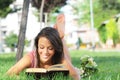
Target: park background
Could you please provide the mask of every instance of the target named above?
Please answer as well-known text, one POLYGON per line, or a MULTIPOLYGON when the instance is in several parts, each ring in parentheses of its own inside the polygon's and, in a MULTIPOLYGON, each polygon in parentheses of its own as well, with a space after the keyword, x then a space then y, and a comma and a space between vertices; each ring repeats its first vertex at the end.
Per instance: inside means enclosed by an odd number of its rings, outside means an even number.
MULTIPOLYGON (((69 49, 73 64, 77 67, 79 68, 81 67, 80 62, 81 64, 80 58, 84 55, 88 55, 94 58, 98 66, 99 72, 84 79, 89 80, 87 79, 94 80, 119 80, 120 65, 119 61, 120 53, 119 47, 120 49, 120 21, 119 16, 120 16, 119 12, 120 6, 120 0, 114 0, 116 1, 108 0, 59 0, 53 1, 51 0, 47 1, 45 0, 43 11, 41 14, 41 4, 43 0, 31 0, 31 3, 28 5, 29 0, 26 0, 26 4, 29 6, 28 9, 28 18, 26 23, 28 23, 23 26, 22 25, 24 20, 22 18, 22 12, 24 9, 25 0, 7 0, 9 1, 5 0, 4 1, 0 1, 0 50, 0 76, 8 70, 16 61, 16 59, 21 58, 24 52, 27 53, 27 52, 32 50, 33 48, 34 38, 37 33, 45 26, 53 26, 55 22, 56 16, 61 13, 64 13, 66 18, 66 29, 65 38, 69 49), (22 45, 20 43, 18 46, 18 39, 22 39, 24 40, 19 40, 22 45), (21 33, 23 35, 22 38, 18 38, 21 33), (25 30, 26 34, 23 34, 24 32, 25 30), (24 47, 22 48, 18 47, 20 46, 24 47), (22 26, 24 30, 21 29, 22 26), (25 44, 24 42, 25 39, 25 44), (42 16, 42 20, 41 19, 42 16)), ((6 77, 1 77, 1 79, 5 78, 6 77)))

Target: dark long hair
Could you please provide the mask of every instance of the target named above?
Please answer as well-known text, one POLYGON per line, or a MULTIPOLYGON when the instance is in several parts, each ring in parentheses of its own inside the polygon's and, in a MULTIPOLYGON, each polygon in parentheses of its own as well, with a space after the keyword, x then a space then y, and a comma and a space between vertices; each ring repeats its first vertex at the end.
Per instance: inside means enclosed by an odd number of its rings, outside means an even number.
POLYGON ((46 27, 42 29, 38 34, 35 39, 36 54, 37 62, 37 67, 40 67, 39 62, 40 64, 40 58, 38 52, 38 41, 41 37, 45 37, 49 40, 53 47, 55 51, 55 53, 52 58, 52 64, 56 64, 61 63, 63 56, 64 56, 63 51, 63 46, 62 41, 57 30, 51 27, 46 27))

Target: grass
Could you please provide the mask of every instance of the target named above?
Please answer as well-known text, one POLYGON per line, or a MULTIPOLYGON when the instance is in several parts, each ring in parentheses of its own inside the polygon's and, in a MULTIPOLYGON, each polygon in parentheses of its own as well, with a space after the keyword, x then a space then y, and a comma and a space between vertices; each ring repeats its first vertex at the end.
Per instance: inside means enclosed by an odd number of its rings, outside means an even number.
MULTIPOLYGON (((120 80, 120 52, 114 52, 116 51, 108 52, 110 51, 102 52, 91 51, 81 50, 73 50, 75 51, 70 51, 71 59, 72 57, 72 62, 74 66, 80 68, 80 57, 84 55, 88 55, 94 58, 94 59, 98 66, 99 71, 97 73, 85 78, 80 79, 83 80, 120 80)), ((4 76, 4 74, 11 66, 15 64, 15 53, 11 53, 7 54, 0 54, 0 77, 1 75, 0 80, 16 80, 16 77, 12 77, 4 76)), ((24 80, 26 79, 26 75, 25 77, 24 72, 22 72, 19 77, 20 80, 24 80)), ((67 80, 62 78, 61 79, 61 75, 59 79, 59 77, 55 78, 55 80, 67 80)), ((71 80, 71 78, 66 79, 69 80, 71 80)))
POLYGON ((120 65, 120 52, 100 52, 86 51, 71 51, 72 54, 71 54, 73 62, 74 65, 78 67, 80 67, 80 57, 84 55, 88 55, 92 57, 93 57, 96 62, 98 66, 99 72, 95 74, 90 76, 91 77, 84 78, 81 80, 120 80, 120 67, 119 69, 120 65))

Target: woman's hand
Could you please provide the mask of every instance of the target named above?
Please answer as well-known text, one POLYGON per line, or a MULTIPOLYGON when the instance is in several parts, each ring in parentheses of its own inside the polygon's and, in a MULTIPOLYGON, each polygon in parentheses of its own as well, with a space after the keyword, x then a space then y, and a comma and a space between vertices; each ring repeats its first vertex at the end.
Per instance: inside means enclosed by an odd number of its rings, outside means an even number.
POLYGON ((61 14, 57 16, 56 25, 55 23, 54 28, 58 30, 59 34, 61 39, 63 39, 63 38, 65 34, 65 18, 64 14, 61 14))

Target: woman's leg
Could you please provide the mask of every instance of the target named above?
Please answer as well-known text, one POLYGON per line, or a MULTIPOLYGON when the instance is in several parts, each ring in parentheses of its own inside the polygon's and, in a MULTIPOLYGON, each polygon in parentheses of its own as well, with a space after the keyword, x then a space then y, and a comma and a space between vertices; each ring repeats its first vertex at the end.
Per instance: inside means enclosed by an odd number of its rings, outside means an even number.
POLYGON ((57 17, 56 23, 54 27, 56 29, 57 29, 61 38, 63 43, 63 47, 65 58, 66 58, 71 61, 70 55, 65 41, 64 39, 65 31, 65 15, 63 14, 59 14, 57 17))

